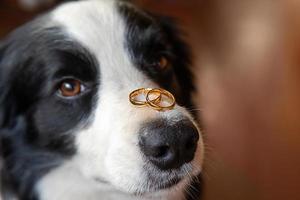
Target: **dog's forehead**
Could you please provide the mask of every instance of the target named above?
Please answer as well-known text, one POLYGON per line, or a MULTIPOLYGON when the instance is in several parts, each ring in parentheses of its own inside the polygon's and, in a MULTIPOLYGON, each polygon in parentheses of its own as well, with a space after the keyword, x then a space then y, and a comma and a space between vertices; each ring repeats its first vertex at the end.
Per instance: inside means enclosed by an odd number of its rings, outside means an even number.
POLYGON ((52 12, 50 16, 54 23, 58 23, 64 30, 67 35, 80 42, 84 45, 90 50, 97 54, 98 53, 105 51, 109 54, 111 52, 117 53, 116 49, 111 48, 118 46, 120 49, 123 45, 124 41, 124 34, 125 28, 124 21, 121 17, 118 11, 118 6, 116 0, 92 0, 88 1, 84 1, 67 3, 59 7, 52 12), (102 51, 99 51, 100 47, 102 51))
POLYGON ((140 85, 146 81, 144 75, 135 67, 127 45, 128 41, 128 32, 129 32, 127 20, 122 13, 122 6, 132 6, 129 4, 121 1, 113 0, 91 0, 89 1, 83 1, 67 3, 59 7, 50 14, 50 17, 55 26, 58 25, 62 27, 64 34, 78 42, 91 52, 97 59, 101 69, 102 79, 103 82, 109 82, 112 80, 118 79, 118 85, 122 85, 126 84, 129 88, 133 88, 137 87, 137 83, 140 85))

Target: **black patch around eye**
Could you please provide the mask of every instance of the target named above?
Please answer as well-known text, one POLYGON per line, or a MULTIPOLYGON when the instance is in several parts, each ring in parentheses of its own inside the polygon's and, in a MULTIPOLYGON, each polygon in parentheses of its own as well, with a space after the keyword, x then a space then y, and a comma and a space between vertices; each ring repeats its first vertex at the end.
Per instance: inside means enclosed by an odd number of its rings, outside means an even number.
POLYGON ((191 64, 190 59, 190 51, 188 45, 182 40, 180 32, 172 18, 159 16, 146 12, 126 3, 119 3, 119 11, 126 23, 126 40, 125 47, 129 53, 134 64, 151 79, 164 88, 175 94, 176 99, 179 104, 188 108, 193 108, 193 104, 191 98, 191 94, 194 90, 193 77, 189 68, 191 64), (171 67, 168 71, 163 72, 151 67, 150 63, 161 54, 165 55, 169 58, 171 67))
POLYGON ((0 88, 7 86, 5 94, 0 95, 1 100, 5 101, 5 105, 9 105, 7 101, 9 99, 11 105, 3 108, 8 113, 6 110, 13 109, 13 115, 25 115, 29 122, 28 126, 29 128, 26 136, 27 140, 31 145, 53 150, 68 155, 74 153, 73 131, 80 125, 85 124, 91 114, 95 99, 99 82, 99 76, 98 63, 92 54, 78 43, 62 34, 63 30, 55 27, 34 32, 30 30, 37 30, 29 24, 13 33, 5 42, 9 45, 5 50, 5 54, 0 64, 1 71, 5 72, 6 76, 0 80, 0 88), (89 92, 75 100, 65 101, 61 101, 55 94, 57 88, 55 84, 64 76, 73 77, 91 86, 89 92))
POLYGON ((74 144, 74 133, 75 129, 86 124, 92 112, 93 106, 95 102, 99 81, 99 73, 97 67, 96 59, 81 47, 77 44, 75 52, 75 48, 70 49, 56 50, 53 53, 55 60, 52 64, 54 65, 54 69, 52 79, 47 83, 52 90, 48 91, 48 96, 40 100, 34 111, 32 118, 35 123, 32 133, 32 142, 39 146, 43 146, 53 150, 63 152, 67 154, 71 154, 74 153, 74 147, 69 144, 74 144), (71 77, 80 80, 88 89, 76 98, 62 99, 55 93, 58 88, 55 84, 66 77, 71 77))
POLYGON ((127 25, 126 28, 126 42, 125 46, 131 56, 134 63, 141 68, 144 72, 150 72, 159 69, 151 68, 155 62, 159 62, 160 56, 172 54, 168 45, 166 36, 164 35, 155 19, 146 13, 141 12, 133 7, 127 6, 124 4, 119 8, 121 13, 124 17, 127 25))
POLYGON ((58 58, 59 69, 55 74, 55 78, 65 77, 69 76, 73 77, 77 77, 81 80, 83 81, 87 81, 96 80, 97 72, 95 65, 95 62, 94 62, 90 59, 85 58, 81 55, 79 53, 71 52, 64 50, 57 50, 55 54, 56 54, 57 60, 58 58))

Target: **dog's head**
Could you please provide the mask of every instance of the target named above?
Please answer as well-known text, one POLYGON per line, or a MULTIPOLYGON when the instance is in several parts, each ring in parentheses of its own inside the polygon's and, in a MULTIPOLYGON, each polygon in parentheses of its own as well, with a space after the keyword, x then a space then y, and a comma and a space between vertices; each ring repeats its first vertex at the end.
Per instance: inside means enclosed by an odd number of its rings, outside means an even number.
POLYGON ((60 155, 65 159, 61 164, 72 163, 84 177, 92 180, 105 182, 125 192, 142 194, 166 189, 183 182, 188 183, 188 178, 199 174, 203 158, 203 147, 201 135, 192 115, 188 110, 192 106, 191 95, 193 88, 188 48, 180 38, 178 31, 170 19, 153 15, 137 8, 127 2, 109 0, 87 1, 67 3, 15 31, 1 44, 0 57, 1 117, 4 124, 18 115, 23 115, 28 124, 24 142, 38 151, 40 149, 60 155), (145 107, 136 107, 129 102, 128 96, 131 91, 141 87, 150 88, 163 88, 173 93, 177 101, 174 109, 162 112, 145 107))

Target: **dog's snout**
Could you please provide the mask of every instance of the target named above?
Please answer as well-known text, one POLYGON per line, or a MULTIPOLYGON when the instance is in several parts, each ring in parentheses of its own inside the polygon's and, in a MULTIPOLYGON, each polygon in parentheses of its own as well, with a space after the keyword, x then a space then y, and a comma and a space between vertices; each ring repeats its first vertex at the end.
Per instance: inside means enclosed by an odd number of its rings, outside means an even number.
POLYGON ((163 170, 174 169, 181 167, 184 164, 189 162, 193 160, 195 152, 197 148, 197 143, 199 139, 199 134, 197 129, 191 121, 185 120, 171 124, 171 125, 165 120, 161 120, 152 122, 144 127, 140 135, 139 144, 142 151, 149 161, 151 162, 159 168, 163 170))

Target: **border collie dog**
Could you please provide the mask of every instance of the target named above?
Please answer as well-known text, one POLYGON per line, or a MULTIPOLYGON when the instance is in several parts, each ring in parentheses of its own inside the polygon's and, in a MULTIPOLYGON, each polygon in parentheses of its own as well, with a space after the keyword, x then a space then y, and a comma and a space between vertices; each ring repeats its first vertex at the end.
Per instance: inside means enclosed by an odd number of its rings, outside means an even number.
POLYGON ((0 110, 1 172, 1 193, 4 200, 16 199, 23 200, 56 200, 157 199, 167 200, 198 199, 200 191, 200 177, 204 155, 203 140, 194 116, 189 110, 193 105, 191 98, 194 90, 188 48, 181 38, 178 30, 171 19, 146 12, 126 1, 110 0, 91 0, 68 2, 16 30, 0 43, 0 110), (173 93, 177 101, 173 109, 162 112, 146 107, 136 107, 129 102, 128 94, 137 88, 163 88, 173 93))

